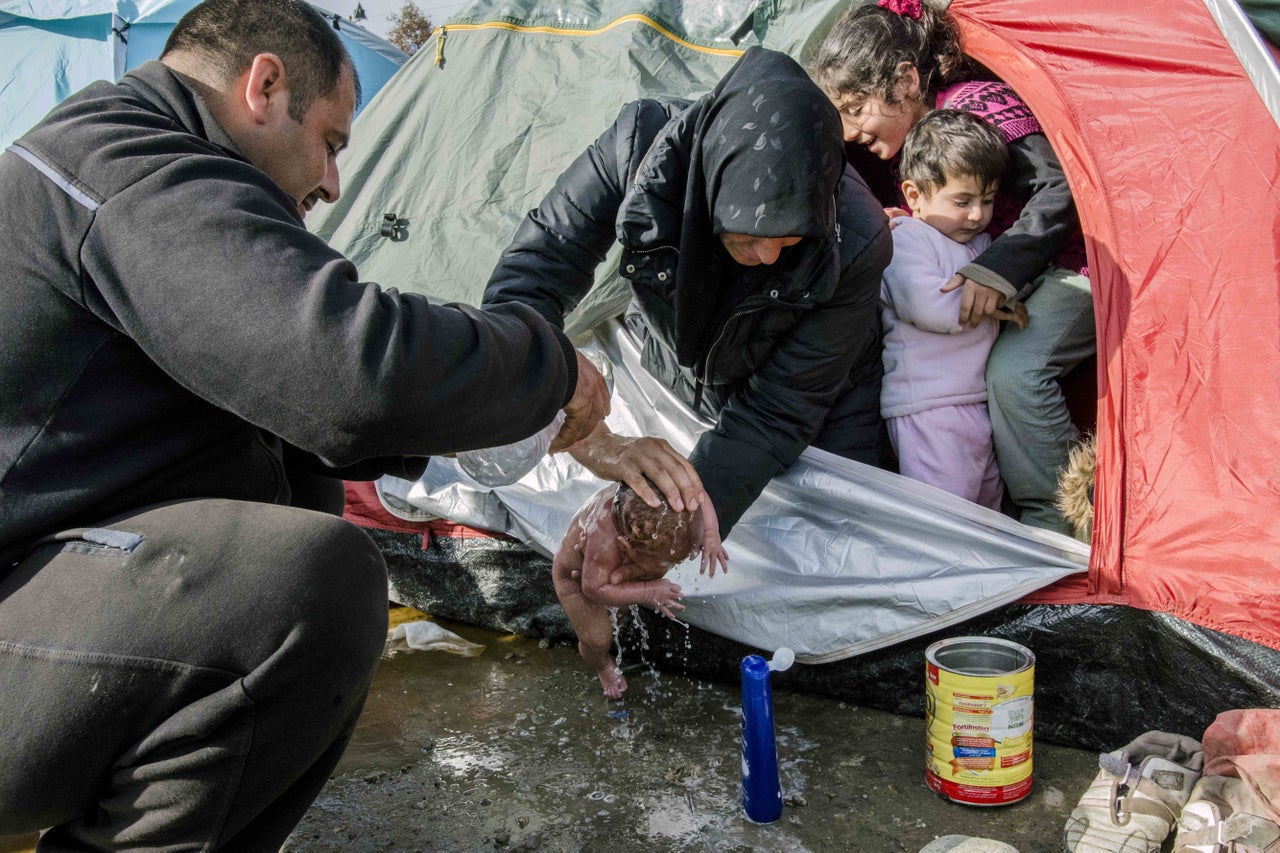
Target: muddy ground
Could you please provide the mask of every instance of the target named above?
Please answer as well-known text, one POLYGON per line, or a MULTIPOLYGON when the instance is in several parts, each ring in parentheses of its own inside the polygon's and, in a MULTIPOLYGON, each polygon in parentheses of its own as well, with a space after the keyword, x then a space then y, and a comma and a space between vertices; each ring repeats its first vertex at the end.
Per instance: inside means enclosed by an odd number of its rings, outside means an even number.
POLYGON ((1065 818, 1098 769, 1096 753, 1036 743, 1032 793, 1018 804, 989 808, 956 804, 937 797, 923 782, 924 721, 775 688, 775 719, 785 805, 781 821, 765 826, 749 823, 741 810, 740 685, 708 682, 654 670, 638 659, 623 660, 630 688, 623 700, 607 701, 571 647, 444 622, 455 633, 486 647, 478 658, 439 652, 399 652, 382 661, 356 736, 333 777, 284 849, 293 853, 332 851, 610 851, 814 851, 918 851, 939 836, 958 834, 997 839, 1027 853, 1057 851, 1065 818))

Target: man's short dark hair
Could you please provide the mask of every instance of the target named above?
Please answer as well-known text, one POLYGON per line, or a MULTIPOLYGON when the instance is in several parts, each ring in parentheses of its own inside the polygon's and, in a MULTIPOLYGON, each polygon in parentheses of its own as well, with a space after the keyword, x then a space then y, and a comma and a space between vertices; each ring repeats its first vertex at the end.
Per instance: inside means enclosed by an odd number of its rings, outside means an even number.
POLYGON ((902 180, 911 180, 928 196, 946 184, 949 178, 973 177, 983 187, 996 187, 1010 168, 1010 158, 1003 138, 998 130, 974 114, 950 109, 937 109, 928 113, 910 129, 902 148, 899 170, 902 180))
POLYGON ((353 62, 332 23, 305 0, 204 0, 181 18, 169 35, 161 58, 173 52, 192 53, 231 80, 246 70, 256 55, 266 53, 276 54, 285 66, 290 94, 288 111, 291 118, 300 123, 315 99, 329 96, 337 89, 344 68, 351 74, 358 104, 361 96, 359 79, 353 62))

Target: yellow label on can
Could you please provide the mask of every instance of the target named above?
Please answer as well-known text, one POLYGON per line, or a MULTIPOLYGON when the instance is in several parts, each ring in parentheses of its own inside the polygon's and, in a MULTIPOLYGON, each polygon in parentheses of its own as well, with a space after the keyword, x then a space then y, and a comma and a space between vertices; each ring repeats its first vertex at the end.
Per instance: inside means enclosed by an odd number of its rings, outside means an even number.
POLYGON ((955 801, 978 805, 1008 804, 1024 797, 1031 789, 1034 716, 1033 712, 1034 664, 1009 674, 975 675, 950 671, 929 660, 927 664, 926 695, 926 778, 930 787, 955 801))

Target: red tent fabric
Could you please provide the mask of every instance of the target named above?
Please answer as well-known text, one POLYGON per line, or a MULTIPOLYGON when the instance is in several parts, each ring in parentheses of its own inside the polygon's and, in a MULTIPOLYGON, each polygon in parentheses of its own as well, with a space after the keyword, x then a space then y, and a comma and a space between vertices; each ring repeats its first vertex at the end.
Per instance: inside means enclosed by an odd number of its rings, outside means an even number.
MULTIPOLYGON (((968 52, 1016 88, 1036 113, 1067 170, 1086 236, 1098 325, 1098 477, 1093 551, 1088 579, 1064 581, 1027 600, 1045 603, 1118 603, 1161 612, 1280 649, 1280 341, 1280 128, 1204 0, 1170 0, 1154 5, 1082 0, 1067 4, 1028 0, 954 0, 949 7, 961 26, 968 52)), ((1260 74, 1276 79, 1274 59, 1265 52, 1260 74)))

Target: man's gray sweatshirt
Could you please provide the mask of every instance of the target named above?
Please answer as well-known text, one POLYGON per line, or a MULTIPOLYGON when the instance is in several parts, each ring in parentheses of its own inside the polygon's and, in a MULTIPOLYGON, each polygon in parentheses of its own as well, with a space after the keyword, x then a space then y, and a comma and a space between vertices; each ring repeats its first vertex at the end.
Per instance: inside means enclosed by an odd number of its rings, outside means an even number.
POLYGON ((521 304, 490 310, 430 305, 425 298, 358 281, 356 267, 305 228, 292 199, 243 157, 197 95, 166 66, 152 61, 115 83, 96 83, 69 99, 0 156, 0 575, 40 536, 158 502, 211 497, 288 504, 291 472, 306 469, 351 478, 421 471, 423 456, 509 442, 537 431, 574 394, 577 361, 565 336, 521 304))

